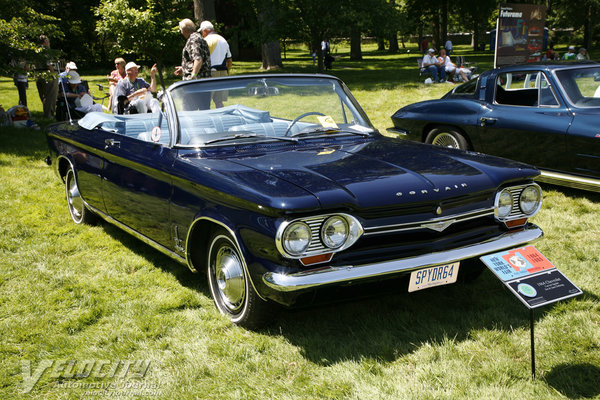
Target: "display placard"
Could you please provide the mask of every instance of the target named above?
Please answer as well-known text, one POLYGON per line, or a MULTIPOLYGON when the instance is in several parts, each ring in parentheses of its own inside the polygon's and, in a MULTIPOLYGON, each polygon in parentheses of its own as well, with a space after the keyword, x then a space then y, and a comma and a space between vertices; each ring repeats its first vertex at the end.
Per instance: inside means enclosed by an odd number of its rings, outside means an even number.
POLYGON ((534 4, 500 4, 499 16, 497 21, 495 55, 494 63, 495 67, 530 62, 540 61, 542 57, 543 40, 546 15, 546 6, 534 4))
POLYGON ((533 245, 521 248, 509 250, 481 257, 481 261, 499 278, 524 305, 531 309, 579 295, 583 292, 577 287, 565 276, 538 250, 533 245))

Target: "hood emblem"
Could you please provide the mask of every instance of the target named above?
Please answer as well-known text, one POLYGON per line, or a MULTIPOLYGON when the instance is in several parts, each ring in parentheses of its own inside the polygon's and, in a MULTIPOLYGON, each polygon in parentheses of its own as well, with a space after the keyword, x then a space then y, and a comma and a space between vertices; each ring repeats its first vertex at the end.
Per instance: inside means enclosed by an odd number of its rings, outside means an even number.
POLYGON ((442 209, 439 205, 436 210, 435 209, 435 213, 438 215, 441 215, 442 213, 442 209))
MULTIPOLYGON (((450 186, 446 186, 442 188, 438 187, 431 189, 433 192, 438 193, 442 191, 442 190, 446 192, 450 191, 454 191, 459 189, 463 189, 468 187, 468 183, 462 183, 456 184, 450 186)), ((424 189, 416 190, 411 190, 407 192, 409 196, 414 196, 418 194, 423 195, 428 195, 430 190, 424 189)), ((402 197, 405 193, 399 191, 394 194, 398 197, 402 197)))
POLYGON ((441 232, 447 228, 455 222, 457 221, 453 219, 449 220, 431 223, 426 224, 422 224, 421 227, 424 228, 430 229, 439 232, 441 232))

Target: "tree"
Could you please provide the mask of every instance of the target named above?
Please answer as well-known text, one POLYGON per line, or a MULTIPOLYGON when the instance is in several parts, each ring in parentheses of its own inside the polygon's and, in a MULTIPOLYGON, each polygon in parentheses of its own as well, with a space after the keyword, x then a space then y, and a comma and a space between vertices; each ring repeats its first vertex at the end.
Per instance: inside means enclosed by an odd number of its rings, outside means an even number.
MULTIPOLYGON (((600 16, 600 0, 583 0, 579 2, 575 8, 572 1, 562 0, 555 0, 549 3, 548 18, 549 25, 558 28, 574 28, 579 39, 583 41, 583 45, 587 48, 591 48, 599 27, 597 22, 600 16)), ((574 41, 572 36, 570 41, 574 41)))
POLYGON ((183 38, 177 28, 179 20, 175 15, 183 15, 183 11, 172 8, 173 3, 168 1, 163 4, 158 0, 145 0, 138 9, 130 5, 129 0, 102 0, 95 13, 99 18, 96 27, 97 34, 108 41, 113 45, 111 56, 126 55, 134 58, 141 57, 153 62, 158 62, 159 76, 162 82, 162 67, 166 60, 178 60, 183 43, 183 38))
POLYGON ((490 26, 490 18, 494 12, 498 7, 496 0, 464 0, 456 4, 459 10, 459 21, 473 32, 473 49, 476 50, 479 46, 479 41, 482 35, 490 26))
POLYGON ((0 72, 4 74, 11 75, 15 70, 15 66, 10 62, 13 60, 25 60, 29 63, 35 63, 42 60, 39 36, 43 34, 53 38, 59 38, 64 35, 58 26, 59 19, 37 11, 31 7, 29 3, 16 3, 5 0, 0 0, 0 7, 3 11, 0 21, 0 72))

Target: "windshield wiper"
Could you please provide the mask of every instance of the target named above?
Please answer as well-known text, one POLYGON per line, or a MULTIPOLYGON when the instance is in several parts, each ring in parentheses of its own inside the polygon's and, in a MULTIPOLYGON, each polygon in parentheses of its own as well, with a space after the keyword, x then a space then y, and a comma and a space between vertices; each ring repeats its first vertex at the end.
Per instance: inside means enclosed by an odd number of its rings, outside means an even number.
POLYGON ((340 133, 357 135, 365 137, 370 136, 370 133, 357 131, 347 130, 342 130, 338 128, 332 128, 321 127, 308 130, 304 130, 291 135, 291 137, 306 136, 316 133, 326 133, 324 134, 340 133))
POLYGON ((291 141, 295 142, 298 140, 290 137, 270 136, 265 135, 247 132, 243 132, 230 136, 217 138, 204 142, 205 145, 220 142, 234 140, 238 139, 253 138, 270 139, 286 141, 291 141))

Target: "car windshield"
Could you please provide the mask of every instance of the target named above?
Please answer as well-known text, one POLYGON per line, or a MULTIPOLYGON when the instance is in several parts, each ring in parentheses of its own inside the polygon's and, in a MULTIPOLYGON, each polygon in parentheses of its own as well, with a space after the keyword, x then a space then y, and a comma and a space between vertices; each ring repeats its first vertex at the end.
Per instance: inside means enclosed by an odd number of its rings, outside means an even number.
POLYGON ((170 97, 176 113, 179 132, 177 144, 181 146, 210 146, 261 141, 294 141, 321 136, 340 135, 367 135, 374 130, 364 112, 338 79, 323 77, 291 76, 274 76, 263 77, 235 77, 227 79, 207 79, 182 83, 169 89, 170 97))
POLYGON ((580 68, 568 69, 556 71, 556 75, 563 89, 571 104, 577 107, 581 107, 585 108, 592 107, 600 107, 600 67, 594 67, 592 68, 580 68))

